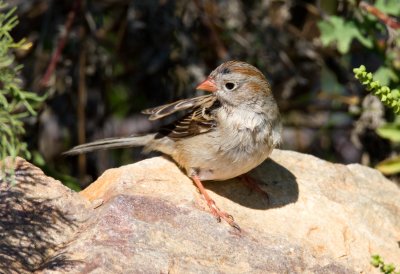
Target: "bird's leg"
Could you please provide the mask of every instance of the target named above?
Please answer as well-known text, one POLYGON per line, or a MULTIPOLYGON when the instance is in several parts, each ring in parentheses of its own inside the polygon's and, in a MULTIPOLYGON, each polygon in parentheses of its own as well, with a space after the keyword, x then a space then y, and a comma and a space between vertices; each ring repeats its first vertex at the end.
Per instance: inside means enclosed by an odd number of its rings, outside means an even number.
POLYGON ((216 217, 219 222, 221 221, 221 218, 225 220, 228 224, 240 231, 241 230, 239 226, 235 223, 233 217, 229 214, 221 210, 217 207, 215 202, 209 195, 205 189, 202 183, 197 175, 192 175, 191 177, 194 182, 202 195, 206 201, 208 206, 209 207, 212 214, 216 217))
POLYGON ((251 177, 247 174, 243 174, 238 177, 242 182, 245 185, 250 189, 260 193, 263 195, 267 203, 271 202, 270 201, 268 192, 267 192, 260 187, 256 179, 255 179, 251 177))

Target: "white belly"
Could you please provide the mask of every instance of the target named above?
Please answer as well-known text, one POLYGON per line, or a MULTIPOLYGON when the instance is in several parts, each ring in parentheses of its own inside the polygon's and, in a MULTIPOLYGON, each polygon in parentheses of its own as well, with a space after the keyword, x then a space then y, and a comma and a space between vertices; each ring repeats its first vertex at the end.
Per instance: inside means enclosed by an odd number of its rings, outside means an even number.
POLYGON ((186 169, 189 176, 196 174, 202 180, 224 180, 236 177, 249 171, 261 164, 269 156, 273 149, 280 141, 280 133, 281 127, 279 122, 273 125, 270 124, 265 114, 256 113, 252 111, 237 110, 227 113, 222 110, 218 113, 218 127, 212 131, 185 139, 179 140, 176 145, 178 153, 172 155, 176 162, 186 169))
POLYGON ((204 166, 198 170, 198 175, 201 180, 225 180, 239 176, 248 172, 256 167, 262 163, 266 159, 267 159, 271 151, 268 147, 263 153, 255 152, 251 155, 247 155, 243 157, 239 157, 236 162, 234 162, 228 158, 220 158, 216 161, 211 161, 209 165, 204 166))
POLYGON ((236 136, 223 137, 229 139, 222 139, 219 131, 214 133, 201 135, 190 138, 192 140, 181 140, 179 146, 186 152, 180 158, 175 160, 187 170, 188 175, 195 173, 199 176, 200 180, 224 180, 236 177, 248 172, 263 162, 270 154, 273 148, 270 143, 255 140, 252 136, 238 136, 238 134, 248 134, 244 132, 240 133, 236 132, 232 132, 236 136), (204 145, 190 146, 189 144, 194 141, 204 145))

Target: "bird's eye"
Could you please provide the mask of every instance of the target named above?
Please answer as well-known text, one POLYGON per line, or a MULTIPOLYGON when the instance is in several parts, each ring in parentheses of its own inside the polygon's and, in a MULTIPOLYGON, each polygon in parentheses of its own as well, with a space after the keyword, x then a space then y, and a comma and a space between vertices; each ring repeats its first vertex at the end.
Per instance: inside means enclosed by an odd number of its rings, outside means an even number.
POLYGON ((235 85, 235 84, 231 82, 227 82, 225 85, 225 88, 229 90, 230 90, 234 89, 235 85))

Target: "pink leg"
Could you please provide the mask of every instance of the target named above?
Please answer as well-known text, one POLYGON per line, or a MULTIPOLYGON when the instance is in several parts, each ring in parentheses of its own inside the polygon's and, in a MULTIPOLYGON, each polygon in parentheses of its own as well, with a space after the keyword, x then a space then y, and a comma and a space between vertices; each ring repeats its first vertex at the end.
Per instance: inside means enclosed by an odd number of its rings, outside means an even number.
POLYGON ((265 200, 269 203, 270 200, 269 197, 268 193, 260 187, 256 180, 248 175, 249 174, 244 174, 238 177, 242 182, 244 184, 250 189, 262 194, 265 198, 265 200))
POLYGON ((221 221, 221 218, 225 220, 228 224, 240 231, 241 231, 240 227, 235 223, 233 217, 229 214, 219 209, 216 205, 214 200, 212 200, 208 193, 206 191, 198 176, 196 175, 190 176, 198 188, 200 192, 206 201, 208 206, 209 207, 212 214, 216 217, 219 222, 221 221))

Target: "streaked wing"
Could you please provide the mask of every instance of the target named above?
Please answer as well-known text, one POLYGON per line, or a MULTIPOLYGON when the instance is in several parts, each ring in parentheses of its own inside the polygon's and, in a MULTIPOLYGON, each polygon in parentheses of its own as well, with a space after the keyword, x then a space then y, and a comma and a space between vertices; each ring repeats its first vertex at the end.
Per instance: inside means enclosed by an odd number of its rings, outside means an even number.
POLYGON ((193 98, 185 99, 180 100, 172 103, 160 106, 153 108, 146 109, 141 112, 144 114, 148 114, 150 115, 149 120, 156 120, 164 117, 176 112, 193 108, 197 107, 201 105, 210 101, 215 100, 215 95, 213 94, 210 94, 206 95, 193 98))
POLYGON ((190 137, 194 136, 208 132, 217 126, 217 122, 215 119, 215 110, 220 107, 220 103, 215 96, 211 96, 206 98, 208 100, 202 100, 202 104, 193 108, 193 110, 184 116, 180 119, 169 125, 165 127, 160 130, 156 137, 161 138, 159 137, 167 136, 172 139, 178 139, 190 137))

